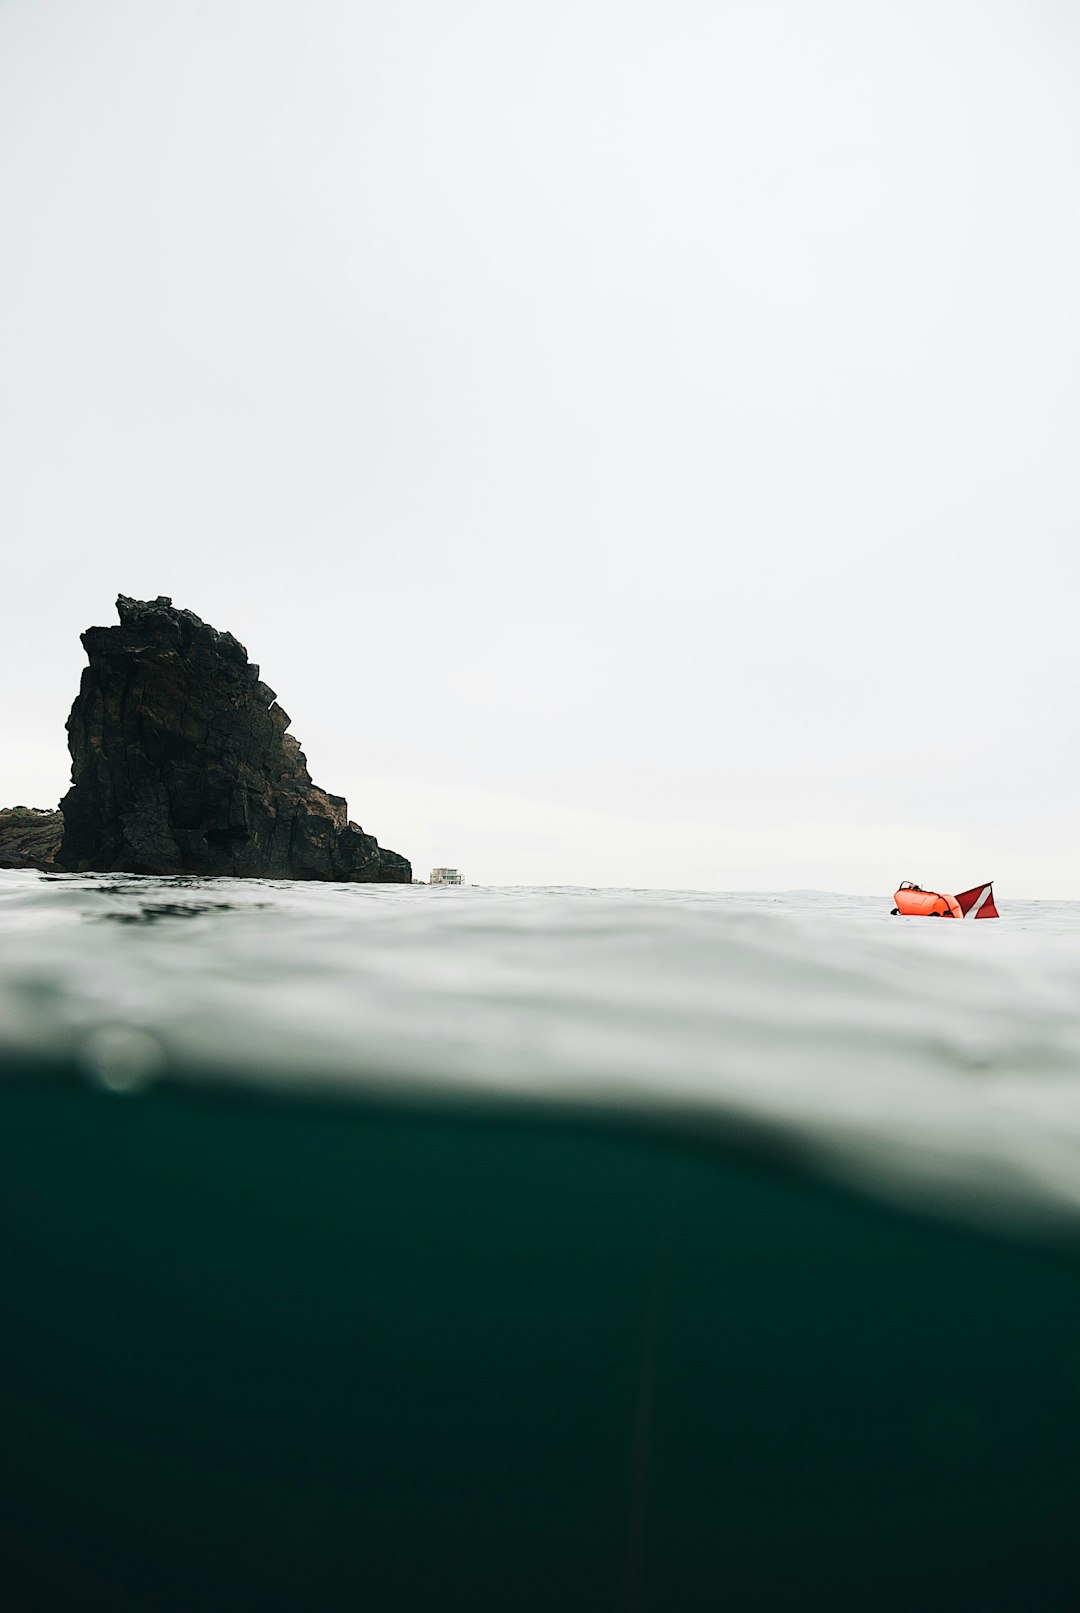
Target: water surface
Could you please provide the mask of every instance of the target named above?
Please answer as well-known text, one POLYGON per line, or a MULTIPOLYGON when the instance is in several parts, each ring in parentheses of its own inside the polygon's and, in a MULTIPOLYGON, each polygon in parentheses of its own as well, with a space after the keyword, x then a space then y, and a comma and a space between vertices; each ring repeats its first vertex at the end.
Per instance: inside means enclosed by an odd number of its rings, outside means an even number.
POLYGON ((1080 1268, 1077 1233, 1080 904, 1003 902, 998 924, 891 919, 885 903, 831 896, 352 886, 0 875, 0 1199, 5 1219, 0 1546, 19 1609, 218 1610, 310 1607, 1031 1609, 1076 1606, 1075 1521, 1080 1500, 1080 1268))

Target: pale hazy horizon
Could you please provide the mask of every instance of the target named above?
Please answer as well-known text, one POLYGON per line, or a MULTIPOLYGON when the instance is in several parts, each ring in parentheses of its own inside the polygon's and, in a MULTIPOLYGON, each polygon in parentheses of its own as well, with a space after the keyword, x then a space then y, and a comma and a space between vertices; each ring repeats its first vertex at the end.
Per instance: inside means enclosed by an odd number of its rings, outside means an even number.
POLYGON ((1080 898, 1075 625, 1080 584, 1080 10, 1063 3, 627 3, 533 5, 170 0, 0 0, 0 531, 0 667, 5 699, 0 804, 54 805, 69 782, 64 725, 85 662, 78 633, 115 620, 115 594, 165 595, 243 641, 289 713, 316 783, 348 798, 351 816, 415 866, 458 865, 469 882, 707 889, 826 889, 888 896, 901 878, 952 891, 993 877, 1003 907, 1010 895, 1080 898))

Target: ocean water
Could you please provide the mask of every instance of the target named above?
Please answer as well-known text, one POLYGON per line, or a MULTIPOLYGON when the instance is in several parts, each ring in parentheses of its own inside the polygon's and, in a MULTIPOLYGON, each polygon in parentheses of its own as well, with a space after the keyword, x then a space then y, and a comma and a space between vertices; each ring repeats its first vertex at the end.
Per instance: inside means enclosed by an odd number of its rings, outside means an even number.
POLYGON ((5 1219, 0 1547, 17 1609, 538 1608, 1074 1608, 1080 1599, 1080 905, 999 898, 1000 922, 893 919, 889 902, 812 892, 748 895, 612 890, 340 886, 0 873, 0 1201, 5 1219))

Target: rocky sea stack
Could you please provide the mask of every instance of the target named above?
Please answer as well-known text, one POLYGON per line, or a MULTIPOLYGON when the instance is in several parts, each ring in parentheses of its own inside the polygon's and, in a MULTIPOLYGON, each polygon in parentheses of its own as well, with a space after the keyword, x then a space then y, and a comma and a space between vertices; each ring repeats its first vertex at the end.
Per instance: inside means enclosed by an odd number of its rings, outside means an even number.
POLYGON ((81 637, 90 661, 67 723, 73 784, 61 803, 63 835, 53 866, 67 872, 120 871, 143 874, 257 877, 358 882, 410 882, 411 864, 348 820, 346 801, 314 786, 298 741, 288 731, 290 720, 240 643, 164 597, 142 602, 122 595, 118 599, 119 627, 91 627, 81 637))

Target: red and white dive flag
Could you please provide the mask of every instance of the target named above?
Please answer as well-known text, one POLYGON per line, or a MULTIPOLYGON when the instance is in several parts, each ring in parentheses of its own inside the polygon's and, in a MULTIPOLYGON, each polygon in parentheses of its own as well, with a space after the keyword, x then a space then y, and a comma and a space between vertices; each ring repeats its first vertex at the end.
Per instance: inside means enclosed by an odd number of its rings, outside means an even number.
POLYGON ((992 883, 987 883, 958 894, 955 899, 965 918, 995 918, 999 917, 994 901, 992 883))

